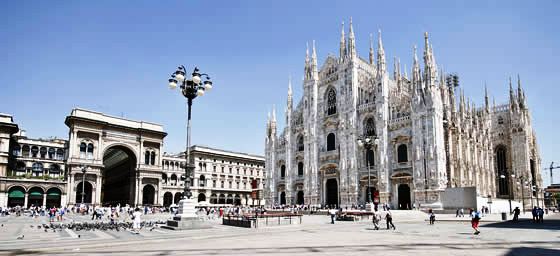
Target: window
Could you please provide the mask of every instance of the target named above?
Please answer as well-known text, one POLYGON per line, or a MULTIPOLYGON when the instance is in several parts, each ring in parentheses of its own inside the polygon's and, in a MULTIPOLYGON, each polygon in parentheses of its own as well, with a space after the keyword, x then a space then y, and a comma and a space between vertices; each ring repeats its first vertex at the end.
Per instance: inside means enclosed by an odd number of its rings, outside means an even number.
POLYGON ((229 188, 232 188, 232 181, 227 182, 229 183, 229 188))
POLYGON ((401 163, 408 162, 407 146, 404 144, 402 144, 398 146, 397 151, 397 157, 398 163, 401 163))
POLYGON ((229 171, 229 173, 232 174, 232 168, 230 166, 229 171))
POLYGON ((332 88, 328 91, 327 96, 327 115, 331 115, 336 114, 337 111, 336 106, 336 93, 334 89, 332 88))
POLYGON ((374 119, 370 117, 371 118, 366 119, 364 123, 364 134, 367 136, 374 136, 376 135, 375 128, 375 124, 374 119))
POLYGON ((48 158, 51 159, 55 158, 56 150, 53 148, 49 148, 48 151, 48 158))
POLYGON ((224 188, 224 181, 221 181, 221 188, 224 188))
POLYGON ((94 146, 93 143, 89 143, 87 146, 87 159, 93 159, 94 146))
POLYGON ((33 162, 32 168, 33 176, 41 176, 43 172, 43 164, 41 163, 36 163, 38 162, 34 163, 33 162))
POLYGON ((39 150, 40 149, 36 146, 32 146, 31 149, 31 156, 34 158, 36 158, 38 154, 39 150))
POLYGON ((61 172, 60 167, 58 164, 53 164, 50 166, 49 175, 50 177, 56 178, 60 177, 61 172))
POLYGON ((149 151, 145 151, 145 159, 144 163, 147 165, 149 164, 150 158, 150 153, 149 151))
POLYGON ((304 175, 304 169, 303 171, 304 166, 302 162, 299 162, 298 165, 298 176, 300 176, 300 177, 304 175))
POLYGON ((213 172, 216 172, 216 166, 213 166, 213 172))
POLYGON ((503 117, 499 116, 501 117, 498 117, 498 124, 503 124, 504 122, 503 117))
POLYGON ((335 135, 334 133, 330 133, 329 135, 328 133, 327 140, 327 151, 331 151, 336 149, 335 144, 335 135))
POLYGON ((56 155, 57 160, 64 160, 64 150, 59 148, 58 150, 57 148, 56 155))
POLYGON ((298 135, 297 144, 298 151, 304 151, 304 140, 302 135, 300 135, 299 137, 298 135))
POLYGON ((30 147, 28 145, 24 145, 22 148, 22 156, 25 157, 29 157, 30 155, 30 147))
POLYGON ((200 175, 199 180, 199 186, 201 187, 205 187, 206 182, 205 177, 204 175, 200 175))
POLYGON ((155 165, 156 154, 153 150, 151 153, 151 165, 155 165))
POLYGON ((216 181, 214 180, 212 181, 213 185, 213 188, 216 188, 216 181))
POLYGON ((86 143, 82 142, 81 144, 80 142, 80 158, 86 158, 86 155, 87 147, 86 143))
POLYGON ((222 165, 221 169, 221 173, 224 173, 224 167, 222 165))
POLYGON ((281 179, 285 178, 286 173, 286 169, 285 165, 282 165, 281 167, 280 178, 283 178, 281 179))
POLYGON ((236 182, 236 188, 239 189, 240 189, 240 182, 236 182))
POLYGON ((374 151, 372 149, 368 149, 366 152, 366 165, 369 166, 374 166, 375 164, 374 155, 374 151))
POLYGON ((19 156, 21 152, 21 146, 19 144, 15 144, 12 151, 12 155, 17 156, 19 156))
POLYGON ((40 150, 40 157, 42 158, 46 158, 47 152, 47 148, 45 147, 41 147, 40 150))

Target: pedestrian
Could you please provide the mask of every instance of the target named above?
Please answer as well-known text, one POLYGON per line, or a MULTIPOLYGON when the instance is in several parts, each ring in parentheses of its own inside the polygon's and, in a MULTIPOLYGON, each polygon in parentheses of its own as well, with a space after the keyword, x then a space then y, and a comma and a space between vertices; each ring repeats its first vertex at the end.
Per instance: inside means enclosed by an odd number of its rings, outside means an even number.
POLYGON ((471 212, 471 221, 472 227, 475 231, 474 234, 476 235, 480 234, 479 227, 479 222, 481 217, 480 216, 480 212, 476 211, 471 208, 470 210, 471 212))
POLYGON ((537 214, 538 208, 535 206, 532 210, 532 218, 534 223, 538 222, 537 221, 537 214))
POLYGON ((142 213, 139 208, 136 208, 134 213, 133 214, 133 228, 135 232, 136 233, 138 234, 140 229, 141 221, 141 217, 142 213))
POLYGON ((459 217, 460 215, 460 210, 461 209, 457 208, 456 213, 456 217, 459 217))
POLYGON ((393 228, 394 231, 396 228, 392 221, 392 216, 390 211, 387 211, 385 218, 386 219, 387 229, 393 228))
POLYGON ((540 206, 537 211, 538 221, 539 223, 543 223, 544 221, 543 222, 544 211, 540 206))
POLYGON ((433 225, 435 222, 435 215, 432 209, 429 209, 429 221, 430 225, 433 225))
POLYGON ((520 211, 519 207, 516 207, 514 210, 514 214, 513 221, 517 222, 518 220, 519 214, 520 216, 520 211))
POLYGON ((336 209, 332 208, 329 211, 329 212, 331 219, 331 224, 335 224, 335 218, 337 211, 336 209))
POLYGON ((374 212, 372 216, 372 220, 374 227, 375 230, 379 230, 379 222, 381 218, 381 216, 379 216, 377 212, 374 212))

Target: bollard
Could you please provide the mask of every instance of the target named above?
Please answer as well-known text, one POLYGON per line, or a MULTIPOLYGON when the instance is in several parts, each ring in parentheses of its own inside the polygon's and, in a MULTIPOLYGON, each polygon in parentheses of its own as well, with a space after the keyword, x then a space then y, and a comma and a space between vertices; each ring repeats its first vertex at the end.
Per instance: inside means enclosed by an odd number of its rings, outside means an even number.
POLYGON ((506 221, 507 219, 507 213, 506 212, 502 212, 501 215, 501 217, 502 221, 506 221))

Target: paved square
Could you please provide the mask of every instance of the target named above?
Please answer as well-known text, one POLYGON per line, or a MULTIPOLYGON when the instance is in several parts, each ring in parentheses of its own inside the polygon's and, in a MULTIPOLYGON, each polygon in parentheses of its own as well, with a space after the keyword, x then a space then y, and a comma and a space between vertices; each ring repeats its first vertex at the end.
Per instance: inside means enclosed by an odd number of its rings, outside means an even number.
MULTIPOLYGON (((212 221, 214 225, 212 229, 200 230, 174 231, 157 228, 152 230, 142 229, 138 235, 128 231, 74 231, 66 229, 46 232, 36 227, 47 221, 45 217, 34 219, 27 217, 0 217, 0 254, 5 255, 45 254, 49 255, 110 253, 119 255, 291 255, 401 255, 405 254, 428 255, 560 255, 560 214, 548 215, 544 224, 533 224, 526 218, 518 223, 506 222, 492 222, 499 216, 488 216, 481 226, 482 234, 474 236, 468 219, 457 219, 448 215, 438 215, 439 221, 434 225, 428 225, 421 213, 394 212, 394 213, 396 230, 373 230, 370 221, 344 222, 336 222, 333 226, 327 216, 304 216, 302 224, 261 226, 257 229, 240 228, 221 225, 217 219, 212 221), (16 239, 21 234, 25 235, 23 239, 16 239)), ((147 219, 160 219, 168 217, 163 215, 149 215, 147 219)), ((87 216, 70 216, 77 221, 86 221, 87 216)))

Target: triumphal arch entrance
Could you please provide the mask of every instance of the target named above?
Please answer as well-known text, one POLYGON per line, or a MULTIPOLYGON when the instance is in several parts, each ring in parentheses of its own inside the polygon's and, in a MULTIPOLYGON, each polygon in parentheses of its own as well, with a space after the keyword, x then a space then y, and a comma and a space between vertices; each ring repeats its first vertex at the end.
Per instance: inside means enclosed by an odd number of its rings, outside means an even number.
POLYGON ((98 205, 146 205, 160 205, 164 202, 159 202, 163 197, 161 181, 161 164, 163 140, 166 135, 161 125, 111 116, 102 113, 76 108, 66 118, 65 123, 69 128, 68 163, 68 185, 69 204, 79 204, 83 203, 98 205))

